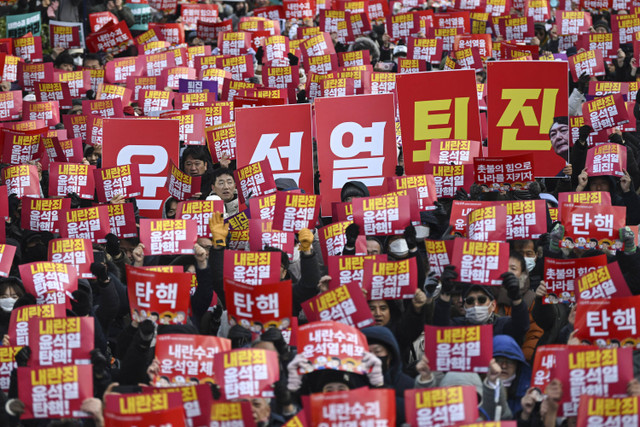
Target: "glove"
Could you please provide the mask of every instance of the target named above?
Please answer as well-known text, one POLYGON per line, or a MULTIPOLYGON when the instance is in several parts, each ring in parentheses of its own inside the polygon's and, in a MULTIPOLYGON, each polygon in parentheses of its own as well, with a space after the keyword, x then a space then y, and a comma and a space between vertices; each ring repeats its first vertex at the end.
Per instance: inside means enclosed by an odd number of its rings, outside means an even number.
POLYGON ((384 380, 382 368, 382 364, 381 360, 370 352, 365 352, 362 361, 362 366, 365 370, 371 386, 376 387, 380 387, 384 385, 384 380))
POLYGON ((470 190, 470 195, 469 200, 472 200, 479 201, 483 192, 481 186, 475 183, 471 185, 470 190))
POLYGON ((300 389, 302 385, 302 374, 299 372, 301 371, 305 373, 311 372, 313 368, 309 361, 301 354, 297 354, 287 367, 288 373, 288 378, 287 389, 294 392, 300 389))
POLYGON ((426 293, 428 297, 434 297, 434 295, 437 290, 439 284, 439 280, 436 276, 435 271, 430 271, 427 276, 425 280, 424 286, 425 292, 426 293))
POLYGON ((549 234, 549 246, 551 250, 556 251, 560 251, 560 243, 563 238, 565 230, 563 224, 557 223, 549 234))
POLYGON ((454 265, 445 266, 442 274, 440 280, 442 287, 441 294, 450 294, 454 286, 453 281, 458 278, 458 274, 454 265))
POLYGON ((403 232, 404 238, 410 251, 417 248, 416 234, 416 230, 414 226, 412 225, 408 225, 403 232))
POLYGON ((106 375, 106 371, 108 366, 108 362, 106 357, 102 353, 99 349, 95 349, 90 352, 90 358, 92 365, 94 378, 102 379, 106 375))
POLYGON ((299 249, 301 252, 305 252, 310 251, 314 236, 311 230, 305 228, 299 231, 298 235, 298 239, 300 243, 299 249))
POLYGON ((220 212, 214 212, 210 219, 209 224, 212 235, 212 239, 215 245, 225 247, 226 245, 226 239, 229 232, 229 225, 224 223, 223 214, 220 212))
POLYGON ((110 233, 106 235, 106 252, 114 259, 120 256, 121 252, 119 239, 114 233, 110 233))
POLYGON ((610 142, 615 143, 620 145, 624 145, 624 141, 621 135, 620 135, 616 133, 611 133, 608 138, 610 142))
POLYGON ((624 227, 619 229, 619 239, 623 242, 624 246, 624 253, 628 255, 634 254, 637 248, 635 242, 635 236, 632 230, 628 227, 624 227))
POLYGON ((67 196, 71 201, 71 208, 78 208, 81 206, 82 202, 78 195, 75 193, 68 193, 67 196))
POLYGON ((400 165, 397 165, 396 167, 395 174, 400 177, 404 175, 404 167, 400 165))
POLYGON ((590 126, 586 125, 584 125, 579 128, 579 139, 580 141, 584 141, 586 142, 589 137, 590 134, 593 130, 590 126))
POLYGON ((458 188, 454 196, 454 200, 458 200, 463 201, 469 200, 469 196, 467 192, 463 189, 465 188, 459 187, 461 188, 458 188))
POLYGON ((109 282, 108 270, 107 266, 103 263, 97 262, 93 262, 90 266, 90 270, 92 275, 96 277, 99 283, 104 283, 109 282))
POLYGON ((522 298, 520 293, 519 282, 518 278, 511 272, 506 272, 499 276, 503 279, 502 286, 507 290, 507 295, 512 301, 517 300, 522 298))
POLYGON ((23 367, 27 366, 27 364, 30 358, 32 352, 29 346, 24 346, 15 356, 15 360, 17 364, 18 367, 23 367))
POLYGON ((347 227, 345 231, 346 239, 346 244, 345 246, 350 248, 355 247, 356 241, 359 235, 359 227, 357 224, 353 223, 347 227))

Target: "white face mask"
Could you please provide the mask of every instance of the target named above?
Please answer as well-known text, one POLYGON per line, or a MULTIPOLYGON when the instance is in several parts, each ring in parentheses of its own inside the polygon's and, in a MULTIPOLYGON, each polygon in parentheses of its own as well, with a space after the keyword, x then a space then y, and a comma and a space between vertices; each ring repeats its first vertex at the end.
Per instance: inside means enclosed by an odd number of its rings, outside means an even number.
POLYGON ((536 262, 536 257, 524 257, 525 262, 526 266, 527 272, 531 272, 535 266, 536 262))
POLYGON ((473 324, 483 324, 488 320, 490 315, 489 310, 489 306, 473 306, 465 309, 465 316, 466 320, 473 324))
POLYGON ((16 301, 15 299, 8 297, 4 298, 0 298, 0 307, 3 311, 8 312, 12 311, 13 308, 16 301))
POLYGON ((389 245, 389 253, 395 257, 403 257, 407 255, 409 250, 407 243, 403 237, 399 239, 395 240, 389 245))
POLYGON ((418 225, 419 226, 415 226, 416 232, 416 238, 420 240, 428 237, 430 233, 430 229, 428 226, 418 225))

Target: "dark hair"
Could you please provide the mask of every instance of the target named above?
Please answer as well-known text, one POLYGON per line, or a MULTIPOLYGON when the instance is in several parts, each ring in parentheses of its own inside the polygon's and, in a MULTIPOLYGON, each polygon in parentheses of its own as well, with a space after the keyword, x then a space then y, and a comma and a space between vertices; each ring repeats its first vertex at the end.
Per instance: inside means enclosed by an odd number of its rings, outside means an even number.
POLYGON ((188 156, 195 160, 201 160, 208 164, 212 161, 207 150, 202 146, 189 145, 184 151, 181 158, 181 164, 184 169, 184 163, 188 156))
POLYGON ((99 55, 98 55, 94 53, 88 53, 84 55, 83 62, 87 60, 97 60, 102 66, 102 61, 99 55))
POLYGON ((521 273, 523 273, 527 272, 525 259, 524 258, 520 253, 514 251, 510 251, 509 258, 514 258, 520 265, 521 269, 521 273))
POLYGON ((25 289, 23 285, 20 280, 14 277, 5 278, 0 281, 0 296, 6 292, 7 288, 11 287, 15 291, 19 298, 25 295, 26 293, 25 289))
POLYGON ((528 239, 524 239, 522 240, 515 240, 511 241, 511 247, 513 251, 518 251, 518 252, 524 248, 529 242, 532 242, 534 246, 534 250, 537 254, 539 243, 537 240, 528 239))
POLYGON ((54 67, 58 68, 63 64, 70 64, 74 66, 75 66, 73 57, 69 52, 65 50, 57 56, 54 62, 54 67))
POLYGON ((234 177, 233 173, 230 169, 226 168, 218 168, 213 171, 212 176, 212 182, 214 185, 218 178, 224 175, 231 175, 229 176, 234 177))
POLYGON ((269 252, 280 252, 281 254, 281 264, 284 268, 288 270, 290 262, 289 259, 288 255, 283 251, 281 249, 269 246, 265 246, 263 250, 269 252))
POLYGON ((568 116, 557 116, 559 117, 554 117, 553 121, 549 129, 549 132, 551 132, 551 128, 553 128, 553 126, 557 124, 564 125, 569 125, 568 116))

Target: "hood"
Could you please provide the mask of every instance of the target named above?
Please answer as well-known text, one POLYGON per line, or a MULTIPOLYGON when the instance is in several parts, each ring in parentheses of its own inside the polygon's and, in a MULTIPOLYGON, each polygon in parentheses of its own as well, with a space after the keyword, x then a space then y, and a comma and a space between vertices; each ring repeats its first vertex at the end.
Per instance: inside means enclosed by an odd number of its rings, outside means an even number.
POLYGON ((274 180, 278 191, 285 191, 298 190, 299 188, 298 184, 293 179, 289 178, 278 178, 274 180))
POLYGON ((360 181, 349 181, 342 186, 341 193, 341 201, 344 201, 348 196, 355 197, 369 197, 370 195, 369 191, 365 184, 360 181))
POLYGON ((493 355, 494 357, 498 356, 505 357, 509 359, 518 361, 520 363, 529 366, 520 347, 512 337, 508 335, 495 335, 493 341, 493 355))
POLYGON ((374 326, 362 329, 362 332, 366 337, 369 344, 378 343, 384 345, 389 351, 392 357, 388 372, 393 376, 395 372, 400 372, 402 368, 402 363, 398 343, 391 330, 383 326, 374 326))
POLYGON ((478 395, 478 406, 482 404, 483 388, 482 382, 478 374, 474 373, 453 372, 449 372, 444 375, 438 387, 463 386, 474 386, 478 395))

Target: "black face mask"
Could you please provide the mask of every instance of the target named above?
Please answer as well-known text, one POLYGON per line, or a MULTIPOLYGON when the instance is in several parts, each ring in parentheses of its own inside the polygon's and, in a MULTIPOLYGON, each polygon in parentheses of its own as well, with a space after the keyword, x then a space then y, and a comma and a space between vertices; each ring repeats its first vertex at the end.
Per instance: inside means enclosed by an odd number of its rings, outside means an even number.
POLYGON ((28 247, 25 249, 23 261, 25 263, 40 261, 46 261, 48 252, 47 248, 44 244, 40 243, 32 247, 28 247))
POLYGON ((382 363, 382 368, 383 374, 386 374, 389 368, 390 358, 390 356, 382 356, 384 357, 379 357, 382 363))

